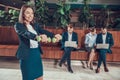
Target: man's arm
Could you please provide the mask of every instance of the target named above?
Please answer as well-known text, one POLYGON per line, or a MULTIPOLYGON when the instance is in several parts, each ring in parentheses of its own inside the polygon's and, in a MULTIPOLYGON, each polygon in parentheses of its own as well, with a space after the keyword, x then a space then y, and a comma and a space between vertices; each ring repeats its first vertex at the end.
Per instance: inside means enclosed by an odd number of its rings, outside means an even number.
POLYGON ((110 34, 110 44, 109 42, 110 46, 111 48, 114 44, 114 42, 112 34, 110 34))

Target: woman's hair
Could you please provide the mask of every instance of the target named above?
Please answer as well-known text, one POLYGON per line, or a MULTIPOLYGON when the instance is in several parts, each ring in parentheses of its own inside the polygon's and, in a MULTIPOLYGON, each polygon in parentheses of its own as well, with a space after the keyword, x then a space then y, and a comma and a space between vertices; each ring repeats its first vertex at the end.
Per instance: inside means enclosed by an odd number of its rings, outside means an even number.
POLYGON ((93 27, 89 29, 91 31, 89 32, 94 32, 96 29, 97 28, 93 27))
MULTIPOLYGON (((22 6, 20 12, 19 16, 19 20, 17 20, 21 23, 24 23, 25 18, 24 17, 24 12, 25 12, 27 8, 31 8, 33 11, 34 12, 33 8, 30 6, 25 4, 25 5, 22 6)), ((33 23, 33 22, 34 21, 30 22, 33 23)))
POLYGON ((108 28, 104 26, 102 27, 100 28, 102 29, 106 29, 108 28))

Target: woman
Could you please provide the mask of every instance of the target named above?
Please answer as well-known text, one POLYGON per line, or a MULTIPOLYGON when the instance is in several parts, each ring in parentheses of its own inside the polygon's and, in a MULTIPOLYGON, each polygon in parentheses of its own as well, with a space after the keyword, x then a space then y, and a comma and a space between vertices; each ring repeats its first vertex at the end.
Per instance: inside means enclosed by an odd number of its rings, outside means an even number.
MULTIPOLYGON (((52 38, 54 37, 53 33, 51 33, 45 30, 41 29, 39 25, 33 21, 34 17, 34 12, 32 8, 33 7, 31 7, 27 5, 23 5, 20 12, 19 18, 19 22, 17 24, 16 22, 15 29, 19 39, 19 45, 16 55, 19 60, 20 58, 20 66, 22 74, 22 79, 25 80, 35 80, 33 79, 39 80, 43 80, 43 67, 41 58, 40 53, 42 54, 42 52, 39 41, 41 37, 42 41, 41 39, 42 42, 47 42, 47 36, 52 38)), ((55 35, 57 41, 59 41, 59 37, 57 37, 61 35, 55 35)))
POLYGON ((87 35, 86 33, 85 40, 85 45, 86 49, 89 54, 89 59, 88 60, 87 67, 90 67, 91 70, 93 70, 93 61, 95 54, 95 46, 97 34, 96 33, 96 29, 95 28, 91 28, 89 33, 87 35))

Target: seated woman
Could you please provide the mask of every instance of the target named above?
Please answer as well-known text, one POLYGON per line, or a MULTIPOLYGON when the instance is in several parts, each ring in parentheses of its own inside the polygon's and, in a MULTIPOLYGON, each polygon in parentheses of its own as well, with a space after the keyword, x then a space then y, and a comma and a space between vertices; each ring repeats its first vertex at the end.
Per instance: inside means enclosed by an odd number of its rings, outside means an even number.
POLYGON ((96 29, 95 28, 91 28, 89 33, 87 34, 86 34, 85 39, 85 43, 86 51, 89 53, 88 56, 89 54, 87 66, 88 67, 92 70, 93 70, 93 61, 95 54, 95 47, 97 34, 96 33, 96 29))

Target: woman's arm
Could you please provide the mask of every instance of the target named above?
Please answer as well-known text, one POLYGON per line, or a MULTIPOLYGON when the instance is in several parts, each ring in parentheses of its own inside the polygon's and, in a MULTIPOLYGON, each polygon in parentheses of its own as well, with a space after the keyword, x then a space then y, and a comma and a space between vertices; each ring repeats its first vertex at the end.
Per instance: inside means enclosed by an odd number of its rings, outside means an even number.
POLYGON ((16 23, 14 27, 15 30, 17 34, 22 36, 28 39, 30 39, 35 40, 37 35, 32 33, 29 31, 24 29, 23 27, 24 26, 19 23, 16 23))
POLYGON ((85 45, 89 45, 89 41, 88 43, 89 39, 89 38, 87 34, 85 36, 85 43, 84 41, 85 45))
POLYGON ((53 33, 43 29, 38 25, 40 24, 37 24, 37 27, 40 34, 44 34, 48 36, 49 37, 53 38, 54 36, 54 34, 53 33))

